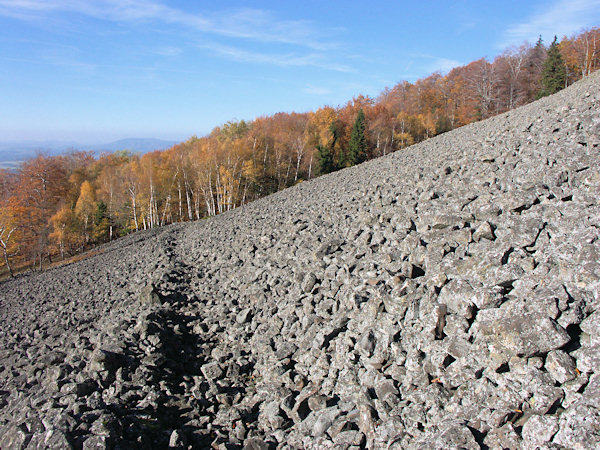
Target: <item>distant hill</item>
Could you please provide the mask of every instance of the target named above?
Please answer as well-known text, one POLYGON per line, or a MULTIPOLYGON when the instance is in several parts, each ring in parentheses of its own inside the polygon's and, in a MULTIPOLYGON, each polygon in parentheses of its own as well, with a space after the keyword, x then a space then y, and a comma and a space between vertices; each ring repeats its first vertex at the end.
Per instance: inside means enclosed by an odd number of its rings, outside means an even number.
POLYGON ((150 151, 167 149, 178 143, 177 141, 171 141, 149 138, 127 138, 105 144, 91 146, 85 148, 88 150, 93 150, 97 152, 108 151, 129 150, 133 152, 140 152, 142 153, 150 151))
POLYGON ((156 150, 165 150, 178 143, 177 142, 151 138, 127 138, 103 144, 87 144, 70 141, 20 141, 0 142, 0 168, 16 168, 23 161, 36 156, 36 154, 41 153, 52 155, 57 155, 72 151, 82 150, 89 151, 93 151, 98 154, 105 152, 112 152, 120 150, 128 150, 134 153, 143 153, 156 150))

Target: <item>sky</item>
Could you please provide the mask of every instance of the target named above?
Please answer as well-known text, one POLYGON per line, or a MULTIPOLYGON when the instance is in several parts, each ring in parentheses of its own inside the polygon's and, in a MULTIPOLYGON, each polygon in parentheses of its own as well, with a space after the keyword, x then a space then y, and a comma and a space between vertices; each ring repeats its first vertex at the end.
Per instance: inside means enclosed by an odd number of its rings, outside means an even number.
POLYGON ((570 35, 600 24, 600 0, 485 0, 360 1, 348 0, 265 1, 101 0, 0 0, 0 141, 33 140, 58 140, 97 143, 131 137, 144 137, 182 141, 193 135, 202 136, 229 120, 248 120, 282 111, 306 112, 325 105, 338 106, 361 94, 376 97, 384 89, 404 80, 414 81, 437 71, 446 73, 452 68, 486 56, 490 60, 510 46, 536 41, 540 34, 547 44, 556 36, 570 35))

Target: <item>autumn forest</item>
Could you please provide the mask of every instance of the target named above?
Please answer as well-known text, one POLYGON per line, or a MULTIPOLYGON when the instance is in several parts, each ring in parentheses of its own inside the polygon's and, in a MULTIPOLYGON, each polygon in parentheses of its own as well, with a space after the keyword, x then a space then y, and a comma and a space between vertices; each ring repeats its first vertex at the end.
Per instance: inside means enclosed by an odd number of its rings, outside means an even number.
POLYGON ((327 106, 305 113, 280 113, 247 121, 232 121, 216 128, 206 137, 193 137, 165 151, 157 151, 140 155, 124 151, 96 156, 91 152, 76 152, 59 156, 40 155, 23 163, 18 170, 0 170, 0 255, 5 275, 25 269, 38 270, 129 233, 177 222, 197 220, 224 212, 269 194, 322 174, 394 152, 449 130, 508 111, 573 83, 600 68, 600 28, 592 28, 548 45, 540 41, 509 49, 490 61, 483 58, 453 69, 446 75, 436 73, 412 83, 404 81, 384 90, 375 98, 359 96, 341 106, 327 106))

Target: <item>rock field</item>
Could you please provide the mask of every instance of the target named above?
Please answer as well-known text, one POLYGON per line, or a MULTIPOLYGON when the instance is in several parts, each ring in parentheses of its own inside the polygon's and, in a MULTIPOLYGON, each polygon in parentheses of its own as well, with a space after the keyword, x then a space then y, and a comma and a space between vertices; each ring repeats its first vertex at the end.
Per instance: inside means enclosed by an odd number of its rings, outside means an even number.
POLYGON ((135 234, 105 246, 103 253, 82 262, 0 283, 0 449, 77 448, 358 449, 599 448, 600 440, 600 76, 599 72, 559 93, 497 117, 450 132, 391 155, 299 185, 215 218, 135 234))

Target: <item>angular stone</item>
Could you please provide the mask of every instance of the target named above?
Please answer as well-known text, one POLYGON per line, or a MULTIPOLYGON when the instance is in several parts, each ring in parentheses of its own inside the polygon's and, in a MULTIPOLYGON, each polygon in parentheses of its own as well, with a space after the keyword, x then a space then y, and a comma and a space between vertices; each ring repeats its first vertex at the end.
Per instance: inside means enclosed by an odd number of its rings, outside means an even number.
POLYGON ((532 447, 549 442, 559 429, 558 418, 554 416, 548 416, 532 415, 523 426, 522 435, 523 439, 526 445, 532 447))
POLYGON ((44 442, 45 448, 53 450, 65 450, 72 449, 73 447, 63 432, 56 430, 50 430, 47 431, 44 438, 44 442))
POLYGON ((600 345, 600 310, 598 310, 591 314, 591 315, 581 322, 580 327, 583 332, 587 334, 587 338, 590 345, 600 345))
POLYGON ((600 447, 600 435, 598 431, 600 428, 600 411, 596 408, 591 407, 579 402, 569 408, 560 415, 559 422, 559 431, 554 437, 553 442, 568 448, 581 448, 583 449, 600 447))
POLYGON ((251 317, 251 310, 250 308, 246 308, 242 310, 236 315, 236 322, 239 324, 243 324, 247 322, 248 322, 251 317))
POLYGON ((510 422, 501 427, 490 430, 487 434, 484 440, 484 444, 493 449, 497 448, 502 449, 517 449, 521 448, 521 444, 522 442, 519 436, 515 431, 513 426, 510 422))
POLYGON ((224 372, 220 365, 217 361, 214 361, 209 363, 202 366, 201 370, 203 374, 207 380, 215 380, 219 379, 223 376, 224 372))
POLYGON ((31 436, 30 434, 24 426, 18 426, 12 425, 4 428, 0 434, 0 448, 5 449, 20 449, 24 448, 31 436))
POLYGON ((308 406, 311 411, 318 411, 323 409, 326 408, 327 404, 327 396, 318 395, 316 396, 309 397, 307 402, 308 406))
POLYGON ((268 450, 269 446, 263 439, 255 437, 251 437, 244 440, 244 444, 243 449, 246 450, 268 450))
POLYGON ((482 239, 486 239, 492 241, 496 238, 494 234, 491 226, 489 222, 485 221, 478 226, 476 230, 473 234, 473 240, 476 242, 482 239))
POLYGON ((548 353, 545 364, 545 368, 558 383, 562 384, 573 379, 577 376, 575 362, 567 353, 561 350, 556 350, 548 353))
POLYGON ((336 435, 334 439, 334 443, 336 446, 336 448, 344 449, 349 448, 363 448, 365 441, 365 437, 363 433, 357 430, 350 430, 346 431, 343 431, 336 435))
POLYGON ((326 432, 340 414, 341 413, 338 407, 329 407, 316 412, 316 420, 313 427, 312 431, 312 435, 316 437, 324 436, 326 432))
POLYGON ((372 330, 369 330, 363 334, 356 344, 356 348, 360 354, 367 358, 371 356, 375 350, 376 342, 376 338, 372 330))
POLYGON ((378 399, 386 401, 393 403, 398 400, 399 391, 395 386, 393 380, 386 379, 377 383, 375 387, 375 391, 378 399))
POLYGON ((438 302, 447 306, 449 313, 456 314, 469 320, 472 317, 474 308, 473 301, 475 297, 475 291, 471 285, 465 280, 459 280, 452 280, 442 288, 437 300, 438 302))
POLYGON ((543 353, 560 348, 568 343, 571 339, 566 330, 546 316, 532 313, 517 315, 511 311, 497 309, 481 311, 478 317, 478 329, 480 334, 497 349, 510 355, 517 355, 528 356, 538 353, 543 353))
POLYGON ((314 273, 310 272, 305 275, 305 276, 302 282, 301 287, 302 291, 307 294, 311 293, 317 281, 317 279, 314 273))
POLYGON ((103 436, 93 436, 86 439, 83 444, 83 450, 105 450, 109 448, 108 441, 107 437, 103 436))
POLYGON ((577 367, 580 371, 589 373, 593 372, 597 372, 600 367, 600 344, 592 347, 584 347, 579 349, 573 353, 576 359, 577 363, 577 367))
POLYGON ((447 449, 448 448, 459 448, 469 450, 478 450, 481 448, 475 439, 470 429, 466 426, 459 424, 453 424, 445 427, 440 433, 436 433, 429 439, 422 442, 425 448, 447 449))
POLYGON ((179 430, 173 430, 170 436, 169 441, 169 445, 168 443, 169 448, 183 448, 185 445, 185 441, 183 433, 179 430))
POLYGON ((139 295, 139 299, 142 304, 151 306, 152 305, 157 305, 161 304, 161 298, 158 292, 155 287, 151 283, 142 289, 139 295))

